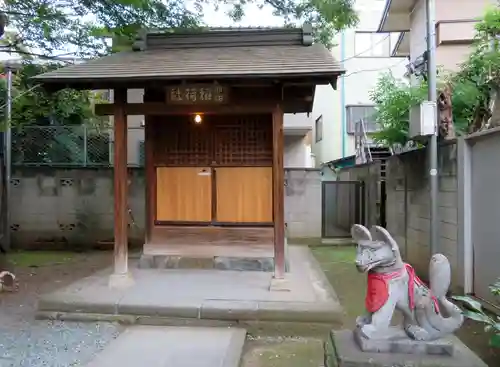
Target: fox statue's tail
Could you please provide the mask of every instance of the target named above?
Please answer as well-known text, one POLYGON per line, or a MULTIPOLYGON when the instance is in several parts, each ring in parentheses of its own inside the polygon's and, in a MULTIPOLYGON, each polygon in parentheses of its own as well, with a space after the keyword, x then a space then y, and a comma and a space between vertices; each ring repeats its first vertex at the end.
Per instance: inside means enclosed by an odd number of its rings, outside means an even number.
POLYGON ((437 299, 439 306, 439 312, 430 298, 423 306, 425 317, 432 328, 437 331, 437 336, 443 336, 452 333, 462 326, 464 319, 463 315, 459 307, 458 307, 448 300, 446 296, 451 282, 451 268, 448 259, 443 254, 436 254, 431 257, 429 269, 429 284, 432 295, 437 299))

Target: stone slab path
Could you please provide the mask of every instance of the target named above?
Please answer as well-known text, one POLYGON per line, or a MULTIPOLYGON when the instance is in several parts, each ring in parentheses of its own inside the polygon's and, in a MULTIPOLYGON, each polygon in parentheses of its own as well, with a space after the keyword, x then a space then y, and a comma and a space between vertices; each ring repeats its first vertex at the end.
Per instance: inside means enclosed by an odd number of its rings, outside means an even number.
POLYGON ((238 367, 240 360, 246 335, 246 330, 237 328, 172 327, 135 326, 129 328, 113 341, 86 366, 89 367, 189 367, 238 367))
POLYGON ((134 323, 165 325, 159 322, 152 322, 151 318, 172 318, 198 320, 214 320, 230 322, 243 321, 322 323, 335 324, 342 316, 342 310, 335 294, 308 248, 301 246, 289 246, 290 272, 286 275, 287 291, 270 290, 273 276, 270 272, 193 269, 138 269, 132 261, 130 268, 135 284, 125 289, 109 289, 110 269, 99 272, 54 292, 44 295, 39 299, 37 316, 53 319, 72 320, 92 319, 105 320, 124 320, 134 323))

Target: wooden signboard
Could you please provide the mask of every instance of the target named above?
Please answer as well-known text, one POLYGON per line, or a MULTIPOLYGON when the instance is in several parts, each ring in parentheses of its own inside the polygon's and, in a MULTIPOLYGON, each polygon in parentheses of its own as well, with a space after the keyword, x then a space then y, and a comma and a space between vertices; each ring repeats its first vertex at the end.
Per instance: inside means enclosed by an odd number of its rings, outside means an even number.
POLYGON ((182 105, 205 104, 223 104, 227 102, 228 98, 228 91, 226 87, 214 84, 207 84, 203 85, 185 85, 170 87, 167 88, 167 103, 172 104, 182 105))

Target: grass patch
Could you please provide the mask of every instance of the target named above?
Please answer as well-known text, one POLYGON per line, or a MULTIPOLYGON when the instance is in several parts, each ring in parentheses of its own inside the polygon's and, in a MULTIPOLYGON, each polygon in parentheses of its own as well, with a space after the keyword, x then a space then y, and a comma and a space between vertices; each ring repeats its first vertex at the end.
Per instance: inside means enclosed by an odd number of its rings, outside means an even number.
POLYGON ((366 275, 358 273, 354 263, 356 255, 356 247, 352 246, 332 246, 328 247, 317 247, 310 249, 318 261, 327 278, 337 294, 344 310, 343 324, 343 328, 354 328, 356 317, 364 313, 364 303, 366 284, 366 275))
POLYGON ((247 341, 247 346, 250 350, 245 355, 242 362, 242 367, 316 367, 322 365, 323 359, 323 342, 321 339, 307 338, 300 338, 296 339, 284 339, 280 341, 271 341, 267 343, 260 341, 247 341))
POLYGON ((348 263, 354 266, 354 263, 356 255, 356 248, 353 246, 337 246, 339 247, 332 246, 327 247, 322 247, 312 248, 312 252, 320 263, 348 263))
POLYGON ((21 251, 9 253, 7 257, 9 262, 13 265, 17 267, 38 267, 51 266, 56 265, 63 264, 74 261, 76 254, 70 252, 58 251, 21 251))

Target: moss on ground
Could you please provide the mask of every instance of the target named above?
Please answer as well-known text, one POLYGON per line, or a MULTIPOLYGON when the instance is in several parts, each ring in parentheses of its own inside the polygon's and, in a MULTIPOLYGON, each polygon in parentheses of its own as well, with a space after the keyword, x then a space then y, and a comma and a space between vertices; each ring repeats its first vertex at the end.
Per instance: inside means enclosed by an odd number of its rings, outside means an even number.
POLYGON ((8 262, 17 267, 23 268, 28 267, 36 267, 51 266, 55 265, 64 264, 75 260, 76 253, 61 251, 21 251, 17 252, 12 252, 7 255, 8 262))
POLYGON ((323 362, 323 340, 318 338, 277 338, 267 337, 265 338, 254 338, 247 340, 246 347, 246 351, 242 363, 242 367, 315 367, 322 366, 323 362))
POLYGON ((344 246, 340 247, 324 247, 312 248, 313 253, 337 295, 344 310, 344 314, 342 320, 342 327, 347 329, 355 327, 355 318, 364 312, 364 300, 366 284, 366 277, 358 273, 354 265, 356 250, 355 246, 344 246))

